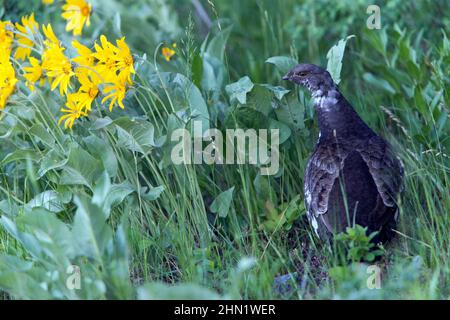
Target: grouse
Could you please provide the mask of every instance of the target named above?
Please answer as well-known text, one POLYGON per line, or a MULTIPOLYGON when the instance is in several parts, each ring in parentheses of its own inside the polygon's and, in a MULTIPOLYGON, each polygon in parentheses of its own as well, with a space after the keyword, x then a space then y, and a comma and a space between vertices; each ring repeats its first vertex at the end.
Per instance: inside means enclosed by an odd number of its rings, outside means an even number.
POLYGON ((368 127, 341 93, 328 72, 322 68, 312 64, 298 64, 282 78, 308 89, 312 96, 317 114, 320 133, 315 149, 308 161, 305 173, 304 186, 304 193, 308 219, 318 237, 328 239, 334 233, 343 231, 347 227, 356 224, 366 227, 369 234, 378 230, 377 236, 371 240, 376 243, 389 241, 393 236, 398 215, 397 198, 402 186, 403 166, 387 142, 368 127))

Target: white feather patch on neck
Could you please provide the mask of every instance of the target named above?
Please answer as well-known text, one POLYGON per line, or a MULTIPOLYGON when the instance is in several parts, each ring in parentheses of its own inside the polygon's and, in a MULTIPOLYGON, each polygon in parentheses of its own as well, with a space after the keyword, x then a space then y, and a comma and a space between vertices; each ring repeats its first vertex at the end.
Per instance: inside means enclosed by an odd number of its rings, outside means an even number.
POLYGON ((328 111, 338 102, 337 95, 337 91, 333 90, 329 91, 324 94, 322 90, 319 89, 312 92, 312 96, 314 100, 315 105, 319 108, 323 109, 324 111, 328 111))

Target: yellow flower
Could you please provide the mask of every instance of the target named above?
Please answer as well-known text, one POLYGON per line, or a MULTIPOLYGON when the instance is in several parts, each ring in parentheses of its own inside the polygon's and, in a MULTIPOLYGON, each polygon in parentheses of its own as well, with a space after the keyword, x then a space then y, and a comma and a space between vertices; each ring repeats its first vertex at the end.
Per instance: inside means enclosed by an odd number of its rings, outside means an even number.
POLYGON ((91 50, 77 41, 75 40, 73 41, 72 42, 72 46, 76 49, 79 56, 72 59, 72 61, 78 64, 79 65, 87 67, 91 67, 94 65, 94 61, 95 59, 93 55, 91 50))
POLYGON ((110 43, 104 35, 101 35, 100 38, 101 46, 97 43, 94 44, 95 52, 93 55, 97 60, 98 62, 96 66, 97 71, 105 82, 109 82, 113 80, 116 76, 117 67, 116 62, 116 56, 118 49, 114 45, 110 43))
POLYGON ((48 48, 56 47, 63 48, 61 45, 60 41, 58 39, 55 35, 52 28, 51 24, 46 25, 48 26, 43 25, 42 27, 44 34, 46 37, 46 39, 44 41, 44 45, 48 48))
POLYGON ((112 111, 112 109, 115 103, 119 103, 118 104, 121 109, 125 109, 124 108, 123 100, 125 99, 126 89, 126 81, 128 80, 121 77, 115 77, 115 79, 109 84, 105 85, 105 87, 103 91, 107 95, 103 98, 101 102, 103 103, 109 99, 111 99, 109 106, 109 111, 112 111))
POLYGON ((38 33, 39 27, 34 18, 34 12, 29 16, 24 16, 21 20, 22 24, 16 23, 15 26, 17 30, 16 35, 18 43, 18 47, 15 52, 14 56, 16 59, 25 60, 30 54, 34 43, 33 40, 34 34, 38 33))
MULTIPOLYGON (((170 61, 173 55, 175 55, 175 50, 172 49, 168 47, 163 47, 162 50, 162 54, 164 57, 166 61, 170 61)), ((174 49, 176 46, 175 44, 174 49)))
POLYGON ((70 80, 74 74, 70 60, 65 56, 63 52, 65 49, 55 35, 50 24, 46 25, 48 26, 43 25, 43 31, 46 38, 44 41, 45 49, 42 55, 42 69, 46 71, 46 75, 51 83, 51 90, 54 90, 59 86, 61 96, 67 94, 68 87, 71 87, 70 80))
POLYGON ((117 52, 117 58, 116 67, 120 70, 119 77, 125 78, 131 85, 131 73, 134 74, 135 70, 133 64, 133 58, 131 52, 129 48, 125 42, 125 38, 124 37, 116 41, 118 49, 117 52))
POLYGON ((67 94, 68 87, 71 87, 70 81, 71 77, 76 74, 72 71, 72 66, 70 61, 63 53, 64 48, 58 47, 53 47, 44 51, 43 56, 42 68, 46 71, 46 75, 51 79, 51 90, 54 90, 59 84, 60 90, 60 94, 63 95, 67 94))
POLYGON ((81 34, 84 24, 88 27, 90 24, 90 15, 92 8, 91 4, 83 0, 66 0, 66 4, 61 8, 65 11, 62 13, 62 17, 68 21, 66 27, 66 31, 73 31, 73 35, 76 36, 81 34))
POLYGON ((90 112, 92 103, 99 94, 99 86, 101 82, 97 75, 91 72, 81 72, 76 75, 81 85, 78 92, 77 91, 78 97, 78 101, 81 108, 85 110, 85 112, 90 112))
POLYGON ((74 121, 79 118, 83 116, 87 116, 87 113, 83 110, 83 106, 80 103, 79 99, 79 95, 78 93, 68 94, 67 99, 66 108, 61 108, 60 112, 67 113, 60 117, 60 118, 58 122, 58 125, 62 123, 64 120, 64 126, 67 130, 67 127, 72 128, 74 121))
POLYGON ((53 4, 54 0, 42 0, 42 3, 46 5, 48 5, 53 4))
POLYGON ((10 50, 11 45, 13 41, 14 36, 11 30, 12 26, 11 22, 7 21, 0 21, 0 50, 10 50))
POLYGON ((6 48, 1 48, 0 51, 0 110, 4 109, 6 105, 8 97, 13 93, 16 84, 18 80, 16 78, 14 69, 9 59, 10 57, 10 51, 6 48))
POLYGON ((31 65, 31 66, 23 68, 26 73, 23 75, 26 80, 26 84, 32 92, 33 90, 34 92, 34 84, 38 81, 40 81, 40 85, 42 86, 45 80, 42 76, 43 72, 42 67, 37 59, 33 57, 29 57, 29 61, 31 65))

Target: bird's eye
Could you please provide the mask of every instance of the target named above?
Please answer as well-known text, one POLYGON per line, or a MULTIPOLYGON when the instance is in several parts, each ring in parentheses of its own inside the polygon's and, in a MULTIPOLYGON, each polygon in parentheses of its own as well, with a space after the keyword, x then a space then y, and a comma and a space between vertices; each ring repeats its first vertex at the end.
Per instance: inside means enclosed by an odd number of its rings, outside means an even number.
POLYGON ((299 72, 298 75, 303 77, 307 75, 307 72, 299 72))

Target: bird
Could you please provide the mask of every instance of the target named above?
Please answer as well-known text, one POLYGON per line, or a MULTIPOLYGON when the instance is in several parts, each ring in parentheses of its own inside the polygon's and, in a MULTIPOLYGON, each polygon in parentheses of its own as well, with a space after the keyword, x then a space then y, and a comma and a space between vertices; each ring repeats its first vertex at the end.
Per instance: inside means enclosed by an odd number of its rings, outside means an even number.
POLYGON ((307 217, 316 235, 321 239, 331 239, 334 234, 346 231, 346 227, 351 227, 357 224, 365 228, 368 235, 376 231, 377 235, 370 240, 375 243, 384 243, 390 241, 395 235, 394 229, 398 221, 398 197, 402 190, 404 173, 403 164, 389 143, 372 130, 361 118, 341 92, 328 71, 314 64, 303 63, 295 66, 282 78, 307 89, 311 95, 317 115, 319 130, 319 136, 314 150, 307 163, 304 180, 304 195, 307 217))

